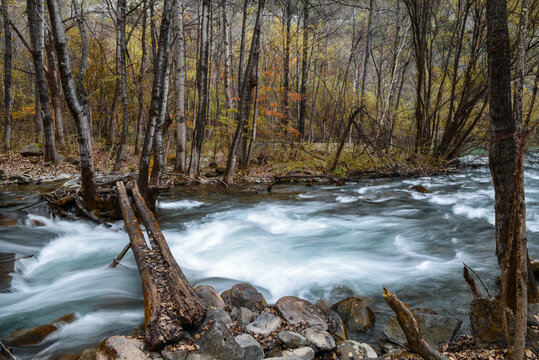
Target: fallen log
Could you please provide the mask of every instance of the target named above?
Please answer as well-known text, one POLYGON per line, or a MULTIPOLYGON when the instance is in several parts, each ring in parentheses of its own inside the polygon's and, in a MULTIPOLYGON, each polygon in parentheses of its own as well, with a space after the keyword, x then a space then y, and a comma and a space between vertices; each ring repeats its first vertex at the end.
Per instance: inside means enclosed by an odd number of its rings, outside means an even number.
POLYGON ((119 181, 116 184, 122 215, 130 240, 130 245, 136 260, 142 283, 143 293, 145 308, 144 315, 145 341, 149 350, 158 350, 164 347, 166 344, 178 342, 184 335, 183 329, 177 315, 177 307, 170 300, 170 294, 167 294, 166 284, 158 284, 157 282, 160 276, 159 272, 155 270, 160 266, 159 259, 154 252, 148 248, 144 236, 135 216, 132 208, 123 182, 119 181))
POLYGON ((164 275, 174 301, 177 306, 178 313, 182 325, 186 327, 198 327, 204 320, 206 316, 206 309, 202 302, 195 293, 172 254, 153 214, 146 204, 135 181, 131 181, 131 190, 135 206, 142 221, 147 231, 150 242, 154 252, 159 253, 164 260, 163 265, 165 268, 164 275))
POLYGON ((275 176, 272 182, 267 186, 267 191, 270 192, 274 186, 278 184, 296 180, 309 180, 324 179, 329 181, 337 185, 342 186, 346 184, 344 183, 348 181, 351 182, 361 182, 362 180, 355 179, 351 178, 345 178, 337 177, 326 175, 309 175, 295 174, 293 175, 275 176))
POLYGON ((409 308, 407 304, 403 303, 394 293, 390 293, 384 286, 383 293, 384 299, 396 314, 398 322, 406 337, 410 349, 422 357, 426 360, 448 360, 448 358, 446 357, 425 341, 421 333, 418 322, 415 316, 409 308))

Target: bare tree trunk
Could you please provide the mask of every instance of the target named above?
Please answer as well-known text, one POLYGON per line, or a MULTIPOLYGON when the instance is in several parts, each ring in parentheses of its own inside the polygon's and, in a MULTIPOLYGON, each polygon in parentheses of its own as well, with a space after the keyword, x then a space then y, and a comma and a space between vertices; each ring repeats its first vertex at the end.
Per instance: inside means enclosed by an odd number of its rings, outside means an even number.
POLYGON ((187 134, 185 116, 185 57, 183 21, 184 4, 184 0, 175 0, 174 8, 175 12, 175 26, 176 40, 174 57, 176 66, 174 76, 175 100, 175 119, 177 128, 176 131, 177 144, 175 164, 174 169, 184 173, 186 169, 187 134))
POLYGON ((77 22, 80 34, 81 40, 81 54, 80 67, 75 79, 75 83, 79 101, 80 102, 87 117, 89 126, 90 138, 91 138, 92 127, 92 123, 90 113, 87 97, 87 93, 84 84, 84 80, 87 69, 88 45, 84 21, 84 17, 83 13, 79 7, 78 0, 72 0, 73 7, 77 22))
POLYGON ((209 42, 208 38, 209 30, 209 15, 211 3, 209 0, 204 0, 202 6, 202 17, 200 43, 200 54, 197 73, 198 77, 197 86, 199 99, 198 104, 198 108, 193 137, 189 170, 189 176, 193 177, 199 174, 199 170, 201 153, 207 115, 208 95, 208 72, 209 42))
MULTIPOLYGON (((282 95, 283 117, 281 120, 282 125, 286 127, 289 123, 289 93, 290 89, 289 78, 290 69, 289 71, 290 63, 290 45, 291 37, 290 39, 291 25, 292 13, 291 4, 290 0, 286 0, 286 4, 283 8, 284 13, 285 38, 285 42, 283 64, 283 84, 282 95)), ((286 128, 284 131, 286 132, 286 128)))
POLYGON ((124 151, 127 141, 129 122, 129 112, 127 98, 127 86, 126 61, 127 48, 125 28, 126 20, 126 0, 118 0, 117 11, 117 25, 120 34, 119 51, 120 56, 119 61, 120 79, 123 125, 118 144, 116 159, 113 171, 120 171, 123 161, 124 151))
POLYGON ((241 84, 240 91, 239 109, 237 117, 237 126, 228 158, 227 165, 223 179, 224 182, 229 184, 233 182, 234 173, 236 164, 236 158, 241 139, 246 118, 249 114, 249 106, 252 96, 252 89, 257 86, 258 78, 257 80, 255 69, 258 60, 260 48, 260 36, 262 24, 262 17, 265 5, 265 0, 259 0, 259 4, 258 8, 256 21, 251 43, 251 47, 245 73, 241 84))
MULTIPOLYGON (((366 82, 370 50, 371 52, 372 26, 372 21, 374 4, 374 0, 370 0, 369 3, 367 26, 366 40, 365 49, 363 60, 362 77, 361 83, 360 102, 360 109, 366 110, 366 99, 365 95, 366 91, 366 82)), ((365 111, 361 111, 359 114, 359 125, 363 126, 365 119, 365 111)), ((335 167, 338 160, 337 155, 334 163, 335 167)))
POLYGON ((11 149, 11 129, 12 97, 12 81, 11 77, 12 61, 12 42, 10 24, 9 11, 7 3, 7 0, 2 0, 2 9, 4 28, 4 151, 8 153, 11 149))
POLYGON ((251 0, 244 0, 243 4, 242 21, 242 25, 240 39, 240 43, 238 69, 237 89, 237 97, 239 97, 240 92, 241 82, 243 78, 243 67, 245 47, 246 28, 247 24, 248 12, 248 6, 251 0))
POLYGON ((47 6, 51 23, 51 26, 55 41, 56 52, 58 56, 60 74, 62 81, 63 90, 68 106, 75 121, 77 131, 81 172, 82 189, 84 205, 89 210, 95 209, 97 201, 97 192, 94 169, 90 127, 88 113, 83 106, 85 102, 78 99, 85 99, 85 93, 78 93, 77 89, 74 82, 72 68, 65 35, 65 26, 64 26, 58 0, 47 0, 47 6))
POLYGON ((136 134, 135 147, 134 152, 138 156, 140 147, 142 140, 142 135, 144 127, 145 118, 144 97, 144 88, 143 84, 146 62, 146 36, 147 14, 147 1, 145 0, 143 2, 143 14, 142 33, 142 37, 141 44, 142 52, 139 76, 138 77, 138 112, 136 134))
POLYGON ((45 161, 56 162, 56 153, 54 131, 54 126, 50 110, 47 83, 45 77, 43 56, 44 46, 44 5, 43 0, 27 0, 27 6, 28 22, 32 51, 32 57, 34 65, 36 83, 40 101, 43 120, 45 139, 45 161))
POLYGON ((223 76, 224 80, 224 89, 227 107, 227 109, 231 109, 233 106, 231 98, 232 98, 231 93, 232 88, 231 85, 231 76, 232 78, 231 69, 231 32, 230 25, 228 19, 228 0, 222 0, 222 17, 223 37, 224 55, 225 59, 224 64, 224 72, 223 76))
POLYGON ((298 129, 302 141, 305 137, 305 120, 307 109, 307 103, 308 99, 307 94, 307 86, 309 67, 308 51, 309 49, 309 3, 306 1, 304 1, 303 18, 303 34, 302 65, 300 93, 300 103, 298 119, 298 129))
MULTIPOLYGON (((257 84, 254 102, 253 117, 252 127, 251 131, 251 135, 245 161, 244 168, 248 168, 250 163, 254 147, 256 141, 257 131, 258 105, 258 101, 260 86, 257 84)), ((260 56, 257 57, 256 74, 256 78, 259 79, 260 56)))
POLYGON ((57 65, 58 62, 55 50, 53 44, 52 33, 48 30, 45 45, 47 55, 47 59, 48 66, 45 72, 50 90, 55 119, 55 136, 58 142, 61 146, 65 146, 64 133, 64 129, 62 108, 61 95, 61 84, 59 84, 57 65))

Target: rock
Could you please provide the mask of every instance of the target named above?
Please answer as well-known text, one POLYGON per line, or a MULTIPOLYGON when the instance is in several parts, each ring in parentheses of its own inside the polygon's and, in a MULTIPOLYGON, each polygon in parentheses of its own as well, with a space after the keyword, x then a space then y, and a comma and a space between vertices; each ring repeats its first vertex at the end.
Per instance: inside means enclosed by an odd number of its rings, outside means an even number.
POLYGON ((528 304, 527 320, 527 324, 529 328, 531 326, 535 326, 539 327, 539 304, 528 304))
POLYGON ((214 321, 210 326, 208 330, 200 336, 196 343, 199 347, 199 351, 197 353, 202 360, 243 360, 244 358, 245 351, 236 341, 226 326, 222 323, 218 321, 214 321))
POLYGON ((244 360, 259 360, 264 358, 264 352, 262 346, 254 338, 254 337, 248 334, 240 334, 235 337, 235 339, 240 346, 245 350, 244 360))
POLYGON ((253 333, 258 334, 268 334, 273 332, 277 330, 282 322, 282 320, 278 317, 273 314, 268 312, 265 312, 260 315, 251 323, 246 326, 246 330, 253 333))
POLYGON ((235 284, 231 289, 225 291, 221 294, 221 298, 224 300, 225 304, 234 307, 244 307, 250 309, 251 311, 259 313, 268 305, 266 301, 262 295, 251 285, 247 283, 235 284))
POLYGON ((386 340, 382 340, 380 343, 380 346, 382 350, 385 354, 389 354, 396 353, 402 350, 402 348, 401 346, 390 342, 386 340))
POLYGON ((196 294, 202 301, 207 308, 211 308, 212 307, 217 308, 224 309, 225 304, 222 298, 212 286, 204 285, 200 285, 193 288, 196 294))
POLYGON ((215 320, 220 322, 227 326, 229 329, 233 322, 231 318, 228 313, 224 310, 219 308, 215 310, 215 308, 208 311, 205 319, 201 326, 199 328, 201 329, 211 321, 215 320))
POLYGON ((367 352, 365 348, 359 345, 360 343, 352 340, 348 340, 340 343, 337 347, 336 355, 337 354, 336 360, 358 360, 367 358, 367 352))
MULTIPOLYGON (((472 333, 478 346, 482 347, 494 344, 505 347, 505 340, 501 321, 502 317, 502 309, 499 300, 493 299, 480 298, 478 299, 474 299, 470 304, 470 322, 472 333)), ((507 308, 506 315, 510 335, 514 334, 514 317, 512 312, 507 308)))
POLYGON ((232 310, 232 314, 235 318, 240 324, 243 329, 257 317, 257 313, 255 313, 248 309, 243 307, 239 308, 235 307, 232 310))
POLYGON ((322 330, 328 330, 328 325, 326 319, 320 308, 305 300, 292 296, 286 296, 279 299, 275 305, 275 307, 289 324, 296 324, 300 322, 305 322, 309 324, 309 326, 318 328, 322 330))
POLYGON ((10 181, 15 182, 20 185, 25 185, 30 184, 31 180, 30 178, 24 175, 20 175, 18 174, 10 177, 9 178, 10 181))
POLYGON ((539 259, 533 259, 535 260, 531 260, 531 271, 533 272, 535 279, 539 281, 539 259))
POLYGON ((94 348, 90 348, 83 351, 78 360, 96 360, 96 349, 94 348))
POLYGON ((41 145, 36 143, 31 143, 24 146, 24 147, 20 152, 21 155, 26 157, 33 156, 39 156, 43 155, 43 150, 41 145))
MULTIPOLYGON (((413 312, 416 317, 423 336, 426 341, 433 346, 437 347, 453 339, 461 325, 462 321, 457 319, 445 317, 440 315, 436 315, 428 313, 424 313, 413 310, 413 312)), ((391 316, 382 331, 391 342, 404 346, 407 342, 406 338, 395 316, 391 316)))
POLYGON ((289 331, 281 331, 278 335, 279 338, 287 347, 292 348, 298 348, 306 344, 306 338, 303 336, 297 333, 289 331))
POLYGON ((331 310, 325 313, 328 320, 328 332, 330 332, 338 345, 339 342, 349 339, 347 329, 339 315, 334 311, 331 310))
POLYGON ((417 192, 424 193, 430 193, 430 190, 426 189, 424 186, 420 185, 414 185, 416 186, 412 186, 411 189, 417 192))
POLYGON ((126 336, 112 336, 101 343, 97 349, 96 354, 96 360, 148 360, 149 358, 144 352, 144 342, 138 339, 125 337, 126 336))
POLYGON ((364 301, 360 297, 354 296, 353 297, 349 297, 333 305, 331 309, 337 313, 343 321, 349 332, 359 332, 367 330, 375 324, 375 316, 371 309, 365 305, 364 301))
POLYGON ((37 344, 44 340, 50 334, 58 329, 58 325, 65 323, 70 323, 75 320, 75 316, 72 312, 59 318, 48 324, 40 325, 34 328, 28 329, 24 329, 18 330, 8 336, 4 338, 0 339, 6 346, 23 346, 37 344))
POLYGON ((0 180, 7 180, 8 178, 3 169, 0 169, 0 180))
POLYGON ((188 353, 189 353, 187 349, 183 349, 173 350, 165 348, 166 349, 161 350, 161 356, 162 356, 164 360, 185 360, 187 357, 188 353))
MULTIPOLYGON (((11 285, 12 276, 10 275, 14 270, 15 253, 0 253, 0 289, 9 289, 11 285)), ((1 215, 0 218, 1 221, 1 215)))
POLYGON ((306 339, 312 343, 319 351, 329 351, 335 349, 336 346, 335 341, 332 336, 328 332, 310 328, 305 330, 304 334, 306 339))
POLYGON ((315 352, 312 348, 308 347, 303 347, 298 349, 283 351, 283 358, 287 359, 288 360, 288 356, 295 360, 311 360, 315 357, 315 352))
POLYGON ((80 160, 77 158, 70 156, 69 156, 64 160, 67 162, 73 165, 78 165, 80 164, 80 160))

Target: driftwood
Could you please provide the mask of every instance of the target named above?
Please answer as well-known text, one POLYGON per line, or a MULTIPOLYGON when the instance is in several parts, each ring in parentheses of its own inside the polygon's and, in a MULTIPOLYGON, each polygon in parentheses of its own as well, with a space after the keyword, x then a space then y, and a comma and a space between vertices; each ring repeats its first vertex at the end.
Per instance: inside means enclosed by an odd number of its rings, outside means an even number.
POLYGON ((474 296, 474 298, 482 298, 482 295, 477 285, 474 280, 470 275, 466 266, 464 266, 463 271, 463 277, 470 287, 474 296))
POLYGON ((326 175, 305 175, 295 174, 293 175, 275 176, 272 182, 268 186, 266 191, 271 192, 272 188, 277 184, 286 183, 298 180, 309 180, 324 179, 336 185, 343 186, 347 181, 352 182, 360 182, 361 180, 350 178, 345 178, 337 177, 326 175))
POLYGON ((448 360, 448 358, 446 357, 430 345, 424 340, 417 320, 415 316, 409 308, 407 304, 403 303, 394 293, 390 293, 384 286, 383 295, 388 304, 396 314, 398 322, 406 337, 409 349, 418 354, 426 360, 448 360))
POLYGON ((125 255, 130 248, 132 244, 128 243, 116 258, 114 258, 112 262, 109 266, 110 268, 114 268, 118 265, 121 260, 125 255))

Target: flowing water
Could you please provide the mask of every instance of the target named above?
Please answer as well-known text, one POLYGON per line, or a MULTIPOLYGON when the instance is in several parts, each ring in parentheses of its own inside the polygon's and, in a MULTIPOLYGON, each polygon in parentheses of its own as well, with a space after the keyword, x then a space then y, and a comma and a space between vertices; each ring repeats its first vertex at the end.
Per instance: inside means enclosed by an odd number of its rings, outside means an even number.
MULTIPOLYGON (((472 296, 461 276, 464 262, 474 268, 492 291, 496 291, 494 279, 499 272, 495 258, 493 192, 488 168, 484 167, 452 175, 409 179, 376 179, 341 187, 286 185, 275 186, 272 193, 240 191, 226 193, 223 189, 208 187, 196 191, 176 190, 160 198, 156 213, 172 251, 188 277, 199 284, 210 284, 221 292, 237 282, 250 282, 262 292, 270 303, 285 295, 295 295, 313 301, 335 302, 353 293, 366 297, 376 314, 376 330, 368 334, 375 339, 391 311, 380 297, 383 284, 413 307, 429 307, 441 314, 464 319, 463 332, 467 330, 467 305, 472 296), (424 194, 410 189, 420 184, 431 191, 424 194)), ((17 262, 10 292, 0 293, 0 337, 19 329, 50 322, 70 312, 76 313, 77 320, 60 328, 40 344, 14 350, 21 359, 44 359, 94 346, 107 336, 132 332, 143 321, 143 305, 139 275, 130 251, 116 270, 107 267, 129 240, 120 222, 109 228, 82 221, 68 221, 47 217, 45 206, 19 209, 37 199, 36 188, 14 187, 0 193, 0 202, 9 205, 0 209, 0 215, 18 218, 19 225, 0 228, 0 251, 35 256, 17 262)), ((526 168, 527 222, 530 256, 539 258, 539 169, 535 166, 526 168)))

